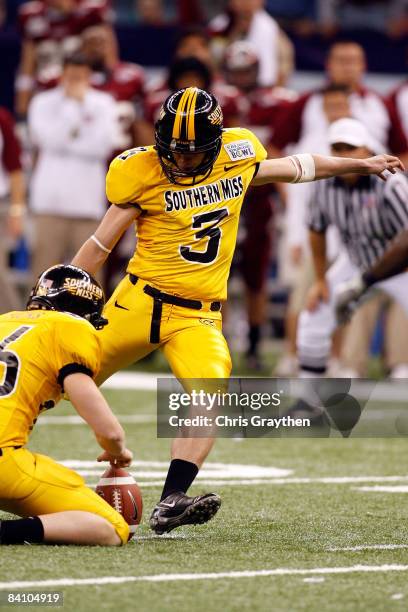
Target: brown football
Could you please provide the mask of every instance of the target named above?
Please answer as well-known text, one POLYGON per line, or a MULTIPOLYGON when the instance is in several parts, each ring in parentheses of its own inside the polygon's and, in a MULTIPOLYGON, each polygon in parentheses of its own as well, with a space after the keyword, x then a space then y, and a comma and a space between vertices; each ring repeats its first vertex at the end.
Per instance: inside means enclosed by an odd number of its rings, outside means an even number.
POLYGON ((123 469, 110 466, 102 475, 96 487, 96 492, 124 517, 125 521, 129 524, 130 528, 129 540, 133 537, 137 526, 140 522, 142 517, 143 504, 141 490, 132 475, 123 469))

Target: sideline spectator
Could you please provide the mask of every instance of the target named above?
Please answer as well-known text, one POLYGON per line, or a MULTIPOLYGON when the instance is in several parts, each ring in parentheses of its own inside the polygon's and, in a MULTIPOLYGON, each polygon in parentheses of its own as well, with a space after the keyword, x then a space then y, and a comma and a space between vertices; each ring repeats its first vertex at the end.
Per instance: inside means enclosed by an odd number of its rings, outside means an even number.
POLYGON ((397 86, 389 95, 387 101, 389 105, 390 111, 392 113, 397 117, 401 124, 403 128, 405 135, 408 141, 408 80, 406 80, 397 86))
POLYGON ((51 265, 62 262, 70 257, 82 242, 90 236, 105 211, 105 181, 106 163, 115 145, 115 105, 111 96, 103 92, 95 91, 90 87, 91 69, 85 58, 78 55, 66 59, 61 86, 36 95, 33 99, 29 111, 29 128, 33 143, 38 149, 39 156, 31 182, 30 202, 35 221, 36 239, 33 261, 33 274, 37 275, 51 265))
MULTIPOLYGON (((380 95, 364 86, 363 81, 366 65, 365 53, 360 45, 352 41, 341 41, 333 44, 329 52, 326 65, 328 83, 347 87, 350 92, 350 105, 351 115, 363 123, 371 133, 373 138, 394 153, 407 160, 408 154, 408 144, 400 122, 388 107, 380 95)), ((303 94, 296 102, 291 105, 274 135, 272 143, 279 151, 285 148, 288 144, 297 143, 310 133, 321 132, 325 120, 322 107, 322 95, 320 89, 303 94)))
POLYGON ((264 8, 265 0, 229 0, 226 11, 210 21, 209 28, 216 45, 222 48, 217 52, 222 56, 226 46, 236 40, 245 40, 253 44, 259 52, 259 85, 268 86, 286 83, 288 77, 293 70, 293 47, 286 35, 279 27, 277 23, 264 8))
POLYGON ((160 108, 167 96, 178 87, 187 86, 195 86, 200 81, 199 87, 207 88, 215 95, 221 106, 223 113, 225 127, 233 127, 239 124, 241 94, 237 88, 225 82, 224 76, 216 70, 214 59, 211 52, 210 41, 204 29, 196 26, 192 26, 183 30, 176 41, 172 62, 165 77, 160 79, 148 89, 145 99, 144 110, 144 120, 139 121, 136 128, 139 138, 144 138, 144 144, 153 143, 154 139, 153 125, 157 119, 160 108))
POLYGON ((141 143, 137 133, 136 120, 141 114, 144 95, 145 75, 143 68, 137 64, 119 60, 116 37, 112 40, 111 32, 102 26, 94 26, 86 30, 82 36, 81 52, 89 61, 92 69, 91 84, 95 89, 109 93, 116 101, 118 134, 115 149, 122 151, 141 143))
POLYGON ((38 79, 49 80, 60 75, 64 56, 73 53, 78 49, 80 42, 78 37, 87 27, 108 22, 110 17, 109 0, 34 0, 21 5, 19 12, 19 25, 22 37, 22 47, 20 67, 16 82, 16 112, 24 119, 30 99, 35 91, 38 79))
MULTIPOLYGON (((248 347, 246 357, 246 363, 249 369, 262 370, 263 366, 260 350, 260 345, 262 338, 262 328, 266 321, 267 301, 268 301, 267 284, 272 249, 273 211, 279 194, 272 184, 248 189, 244 202, 243 211, 246 233, 241 249, 241 270, 246 290, 248 326, 248 347)), ((227 48, 225 56, 224 67, 227 82, 241 91, 239 125, 248 128, 255 133, 265 146, 270 142, 283 107, 296 98, 296 93, 283 88, 271 86, 267 87, 259 85, 259 56, 253 45, 246 41, 236 41, 227 48)))

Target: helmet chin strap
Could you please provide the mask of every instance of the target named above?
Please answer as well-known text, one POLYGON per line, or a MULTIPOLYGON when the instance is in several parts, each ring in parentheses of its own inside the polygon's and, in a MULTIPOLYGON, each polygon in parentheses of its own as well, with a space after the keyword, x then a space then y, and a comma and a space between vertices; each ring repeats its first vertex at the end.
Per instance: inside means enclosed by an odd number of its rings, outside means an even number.
POLYGON ((108 320, 98 313, 93 313, 89 315, 86 315, 84 318, 90 322, 97 330, 100 330, 108 324, 108 320))
POLYGON ((174 184, 186 187, 200 184, 207 179, 210 175, 213 169, 213 165, 206 170, 204 174, 200 175, 201 174, 185 175, 186 176, 174 174, 170 168, 165 164, 161 163, 162 168, 168 180, 173 184, 174 184), (176 179, 190 179, 190 182, 182 182, 176 179))
POLYGON ((214 164, 218 157, 221 147, 221 138, 217 145, 214 156, 211 160, 207 160, 207 164, 201 164, 204 166, 202 172, 192 170, 190 174, 179 169, 171 153, 167 151, 161 150, 160 146, 156 146, 160 164, 167 179, 173 184, 187 187, 199 184, 206 180, 210 175, 213 169, 214 164), (190 179, 190 182, 183 182, 177 179, 190 179), (167 159, 171 163, 169 164, 163 160, 167 159), (171 169, 173 164, 175 170, 171 169))

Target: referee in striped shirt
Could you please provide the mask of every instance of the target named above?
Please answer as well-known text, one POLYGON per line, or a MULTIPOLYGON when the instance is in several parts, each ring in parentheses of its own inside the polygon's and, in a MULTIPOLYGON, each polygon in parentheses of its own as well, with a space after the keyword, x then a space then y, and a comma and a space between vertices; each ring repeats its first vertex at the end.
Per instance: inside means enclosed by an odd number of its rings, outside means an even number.
MULTIPOLYGON (((408 228, 408 179, 400 172, 384 181, 376 176, 345 175, 317 183, 310 204, 308 221, 312 253, 317 280, 310 291, 305 309, 299 317, 297 343, 300 372, 301 377, 324 376, 331 347, 331 337, 337 325, 335 309, 337 292, 346 282, 363 274, 380 259, 396 236, 408 228), (325 233, 330 224, 338 228, 344 249, 327 272, 325 233)), ((376 148, 366 128, 355 119, 340 119, 329 127, 329 140, 333 155, 361 158, 369 157, 376 148)), ((373 285, 386 292, 400 303, 408 314, 408 273, 404 273, 373 285)))

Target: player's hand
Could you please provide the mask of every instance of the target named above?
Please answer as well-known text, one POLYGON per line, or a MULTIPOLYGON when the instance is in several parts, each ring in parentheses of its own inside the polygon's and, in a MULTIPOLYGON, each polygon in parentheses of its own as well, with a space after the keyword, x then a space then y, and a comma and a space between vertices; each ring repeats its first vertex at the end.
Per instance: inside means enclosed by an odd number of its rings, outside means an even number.
POLYGON ((325 280, 321 280, 314 283, 314 284, 310 289, 308 295, 306 299, 306 308, 310 311, 314 311, 319 306, 320 302, 328 302, 329 298, 329 288, 325 280))
POLYGON ((395 174, 397 170, 406 170, 403 164, 399 158, 391 155, 386 154, 382 154, 369 158, 365 160, 365 166, 363 169, 362 174, 374 174, 378 175, 381 179, 386 180, 386 176, 385 172, 387 171, 393 174, 395 174))
POLYGON ((113 455, 109 452, 105 451, 96 458, 98 462, 108 461, 114 467, 127 467, 131 465, 133 458, 133 453, 128 449, 124 449, 120 455, 113 455))
POLYGON ((340 284, 335 291, 335 308, 336 318, 339 325, 342 325, 349 322, 356 309, 358 308, 360 300, 367 288, 360 274, 350 280, 340 284))

